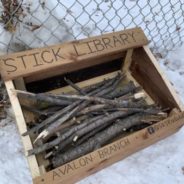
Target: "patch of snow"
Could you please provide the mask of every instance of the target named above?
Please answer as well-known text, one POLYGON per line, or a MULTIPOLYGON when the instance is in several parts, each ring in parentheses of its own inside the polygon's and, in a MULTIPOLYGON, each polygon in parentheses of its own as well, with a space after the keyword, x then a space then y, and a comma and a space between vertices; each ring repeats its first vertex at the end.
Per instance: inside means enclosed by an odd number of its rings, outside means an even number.
POLYGON ((184 104, 184 46, 183 46, 174 51, 170 52, 166 58, 161 60, 160 63, 162 68, 165 72, 167 75, 168 79, 169 79, 176 90, 176 91, 181 98, 184 104))
POLYGON ((23 152, 23 148, 21 143, 19 133, 18 135, 17 129, 15 123, 12 119, 8 117, 8 118, 1 121, 0 124, 0 184, 30 184, 32 183, 30 173, 29 171, 27 162, 23 152))

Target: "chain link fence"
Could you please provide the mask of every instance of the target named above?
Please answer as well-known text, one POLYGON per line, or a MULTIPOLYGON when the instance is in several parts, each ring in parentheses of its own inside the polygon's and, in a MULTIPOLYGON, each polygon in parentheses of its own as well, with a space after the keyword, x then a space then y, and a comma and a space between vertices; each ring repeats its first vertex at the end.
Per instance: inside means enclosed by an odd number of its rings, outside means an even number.
POLYGON ((184 38, 184 1, 180 0, 157 0, 153 1, 149 0, 87 0, 36 0, 1 0, 0 9, 0 50, 3 52, 14 52, 33 48, 46 46, 75 39, 79 39, 104 33, 113 31, 117 31, 138 26, 142 27, 150 41, 151 47, 155 53, 162 53, 162 55, 166 55, 169 51, 181 45, 184 38))

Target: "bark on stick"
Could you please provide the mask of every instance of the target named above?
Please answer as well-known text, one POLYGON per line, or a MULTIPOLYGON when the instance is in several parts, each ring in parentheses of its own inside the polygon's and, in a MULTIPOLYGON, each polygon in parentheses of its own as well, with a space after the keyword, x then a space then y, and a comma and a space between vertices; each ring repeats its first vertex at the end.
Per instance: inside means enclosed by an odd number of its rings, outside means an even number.
POLYGON ((72 148, 66 152, 60 155, 58 155, 52 159, 52 163, 54 167, 57 167, 73 160, 90 152, 95 150, 95 149, 99 148, 115 137, 123 132, 124 130, 136 125, 141 124, 141 119, 149 115, 141 114, 143 113, 139 113, 132 116, 130 116, 115 123, 108 128, 97 134, 93 137, 92 137, 86 142, 77 147, 73 148, 72 148))

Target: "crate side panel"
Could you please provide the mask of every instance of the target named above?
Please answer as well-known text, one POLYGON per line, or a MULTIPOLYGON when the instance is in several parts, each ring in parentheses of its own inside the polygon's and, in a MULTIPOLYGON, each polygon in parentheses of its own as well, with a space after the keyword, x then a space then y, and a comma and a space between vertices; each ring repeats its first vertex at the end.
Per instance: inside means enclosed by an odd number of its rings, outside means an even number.
POLYGON ((139 83, 152 98, 155 102, 159 104, 163 107, 169 107, 172 109, 176 107, 180 109, 180 110, 184 110, 174 90, 167 80, 159 66, 155 66, 156 60, 153 55, 150 59, 150 57, 144 48, 137 48, 139 49, 135 49, 132 58, 132 63, 130 69, 132 75, 139 83))

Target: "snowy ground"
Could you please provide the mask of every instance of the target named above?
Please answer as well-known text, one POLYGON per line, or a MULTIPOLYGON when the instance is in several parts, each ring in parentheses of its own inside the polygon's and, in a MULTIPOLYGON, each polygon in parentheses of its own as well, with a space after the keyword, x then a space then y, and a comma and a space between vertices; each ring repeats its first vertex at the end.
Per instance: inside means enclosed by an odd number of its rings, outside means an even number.
MULTIPOLYGON (((184 184, 184 172, 182 169, 184 166, 184 143, 183 139, 184 135, 184 126, 179 132, 164 140, 131 156, 126 159, 115 164, 79 182, 79 184, 115 184, 119 183, 128 184, 153 184, 157 183, 168 184, 184 184)), ((0 122, 0 184, 31 184, 31 177, 29 172, 27 163, 23 154, 22 147, 19 136, 17 132, 16 126, 11 117, 7 119, 0 122)), ((160 61, 161 66, 165 70, 168 77, 175 86, 174 86, 184 102, 184 89, 182 86, 184 82, 184 47, 182 47, 177 50, 170 53, 167 58, 160 61)))

